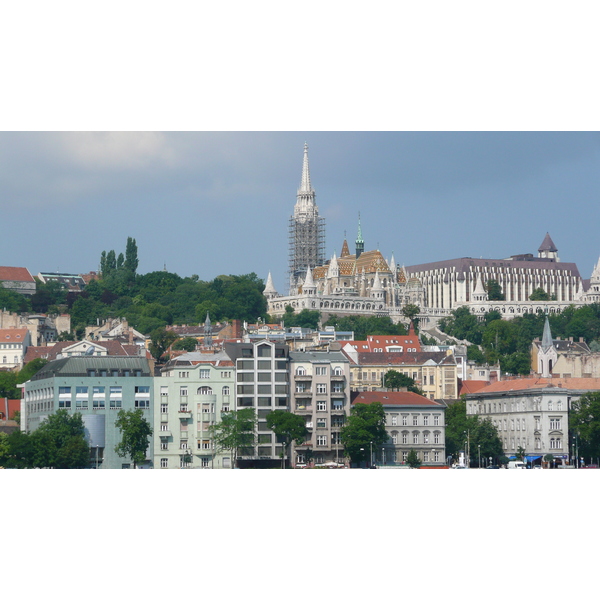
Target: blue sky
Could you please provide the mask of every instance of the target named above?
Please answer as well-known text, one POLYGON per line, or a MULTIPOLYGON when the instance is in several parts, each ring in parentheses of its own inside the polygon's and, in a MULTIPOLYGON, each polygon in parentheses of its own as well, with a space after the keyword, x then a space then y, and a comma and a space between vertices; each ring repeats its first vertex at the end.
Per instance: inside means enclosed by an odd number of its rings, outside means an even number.
POLYGON ((287 263, 287 227, 300 181, 304 141, 308 142, 311 177, 321 215, 326 218, 327 256, 340 251, 345 231, 352 250, 360 211, 366 249, 379 248, 387 258, 393 253, 397 262, 406 265, 465 256, 503 258, 515 253, 535 253, 547 230, 558 247, 561 260, 576 262, 585 279, 600 255, 597 232, 600 185, 600 134, 580 132, 358 132, 269 132, 97 133, 5 132, 0 135, 0 196, 3 200, 0 264, 26 267, 33 271, 85 272, 97 269, 101 250, 124 251, 128 235, 138 240, 141 273, 164 268, 184 276, 195 274, 207 280, 221 274, 256 273, 264 279, 271 270, 277 290, 284 292, 287 263))

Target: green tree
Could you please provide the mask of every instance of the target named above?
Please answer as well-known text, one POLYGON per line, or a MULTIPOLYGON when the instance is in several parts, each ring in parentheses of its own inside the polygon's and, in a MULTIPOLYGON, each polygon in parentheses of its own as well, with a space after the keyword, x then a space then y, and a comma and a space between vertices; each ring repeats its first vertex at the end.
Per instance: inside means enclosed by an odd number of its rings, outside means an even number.
POLYGON ((502 293, 502 289, 499 283, 495 279, 490 279, 486 284, 486 290, 488 294, 488 299, 492 301, 504 301, 506 296, 502 293))
POLYGON ((285 460, 292 442, 298 444, 302 444, 305 440, 308 431, 303 417, 286 411, 276 410, 268 413, 266 418, 267 426, 276 434, 283 445, 282 460, 282 468, 285 468, 285 460))
POLYGON ((161 363, 163 356, 169 348, 178 338, 178 337, 173 331, 162 328, 158 328, 150 333, 151 342, 148 349, 157 362, 161 363))
POLYGON ((397 391, 405 387, 409 392, 413 392, 420 395, 423 395, 423 391, 417 386, 412 378, 405 374, 392 369, 384 375, 384 386, 388 389, 395 390, 397 391))
POLYGON ((32 308, 30 299, 23 295, 12 290, 6 289, 0 284, 0 310, 2 309, 19 314, 26 312, 31 312, 32 308))
POLYGON ((474 361, 478 365, 482 365, 486 363, 485 357, 479 346, 475 345, 471 345, 467 347, 467 357, 468 361, 474 361))
POLYGON ((19 390, 16 388, 17 382, 17 374, 13 371, 0 371, 0 397, 5 397, 11 399, 16 399, 20 398, 19 390))
POLYGON ((149 438, 152 434, 153 430, 149 423, 145 420, 142 409, 137 409, 128 411, 120 410, 114 426, 121 432, 122 439, 115 447, 116 453, 121 457, 129 457, 133 463, 133 469, 138 464, 146 460, 146 453, 150 442, 149 438))
POLYGON ((48 417, 36 430, 29 434, 32 452, 31 467, 48 468, 71 469, 84 468, 89 466, 90 453, 88 445, 85 439, 85 430, 81 413, 70 414, 67 410, 59 409, 48 417))
POLYGON ((345 454, 355 463, 367 460, 371 452, 376 455, 388 438, 385 426, 386 418, 382 403, 375 402, 370 404, 356 404, 352 407, 351 412, 346 424, 342 427, 340 435, 345 454))
POLYGON ((578 437, 579 452, 580 456, 600 456, 600 392, 588 392, 575 401, 571 404, 572 409, 570 419, 571 432, 578 437))
POLYGON ((44 359, 40 358, 35 358, 26 364, 17 374, 16 379, 16 383, 20 384, 30 380, 48 361, 44 359))
POLYGON ((420 307, 414 304, 407 304, 402 308, 402 312, 403 316, 407 318, 412 322, 414 322, 416 317, 420 312, 420 307))
POLYGON ((138 260, 138 250, 136 241, 134 238, 128 237, 127 240, 125 256, 124 267, 133 277, 136 274, 139 261, 138 260))
POLYGON ((257 420, 256 414, 254 408, 245 408, 240 410, 223 413, 221 417, 221 421, 208 427, 212 437, 216 452, 227 450, 231 452, 231 468, 235 467, 239 453, 247 453, 255 447, 256 443, 256 437, 255 432, 257 420))
POLYGON ((482 338, 482 326, 479 322, 476 316, 471 313, 468 307, 464 306, 451 312, 450 317, 445 317, 440 320, 439 328, 445 333, 460 340, 466 340, 475 344, 481 344, 482 338))
POLYGON ((407 457, 406 461, 410 468, 420 468, 421 464, 422 464, 415 450, 411 449, 408 454, 407 457))
POLYGON ((542 288, 535 288, 529 297, 530 302, 531 301, 549 301, 550 299, 550 295, 542 288))
POLYGON ((32 468, 33 446, 31 442, 30 435, 20 430, 17 430, 7 436, 6 442, 9 446, 5 451, 4 457, 0 463, 3 467, 17 469, 28 468, 32 468))
POLYGON ((188 337, 184 338, 181 338, 175 341, 172 346, 173 350, 183 350, 187 352, 192 352, 195 350, 198 343, 197 339, 193 337, 188 337))

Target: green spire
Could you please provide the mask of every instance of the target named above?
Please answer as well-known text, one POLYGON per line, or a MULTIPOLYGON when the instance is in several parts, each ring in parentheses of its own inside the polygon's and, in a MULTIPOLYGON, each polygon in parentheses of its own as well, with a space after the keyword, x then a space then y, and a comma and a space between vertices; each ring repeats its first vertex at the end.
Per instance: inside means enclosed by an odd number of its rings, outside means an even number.
POLYGON ((364 250, 364 241, 362 237, 362 233, 360 217, 360 213, 359 211, 358 220, 358 232, 356 241, 355 245, 356 249, 356 259, 357 257, 357 260, 364 250))

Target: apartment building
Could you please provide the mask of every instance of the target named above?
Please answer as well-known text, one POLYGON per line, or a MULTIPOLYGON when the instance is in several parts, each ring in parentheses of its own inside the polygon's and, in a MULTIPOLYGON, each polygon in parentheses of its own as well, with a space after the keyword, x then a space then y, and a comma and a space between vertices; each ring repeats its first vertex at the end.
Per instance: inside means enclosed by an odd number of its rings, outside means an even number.
POLYGON ((231 455, 216 452, 209 427, 220 420, 221 414, 235 409, 235 389, 234 364, 228 355, 222 352, 193 352, 184 354, 169 361, 161 371, 161 376, 156 378, 154 384, 156 403, 154 427, 154 446, 155 468, 232 468, 231 455))
POLYGON ((304 416, 309 433, 304 444, 292 446, 293 461, 298 466, 305 466, 311 463, 322 464, 329 462, 341 463, 345 462, 340 437, 340 430, 345 423, 350 411, 349 359, 341 352, 318 351, 314 352, 290 352, 290 369, 293 399, 291 409, 293 413, 304 416))

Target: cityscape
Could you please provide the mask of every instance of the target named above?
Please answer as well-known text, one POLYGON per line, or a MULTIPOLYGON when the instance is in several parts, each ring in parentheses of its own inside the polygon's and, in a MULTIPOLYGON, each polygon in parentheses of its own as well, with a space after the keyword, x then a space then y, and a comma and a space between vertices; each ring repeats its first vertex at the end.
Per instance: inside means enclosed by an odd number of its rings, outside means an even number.
POLYGON ((377 235, 357 212, 354 233, 332 231, 317 200, 308 143, 304 143, 297 161, 299 180, 294 204, 294 181, 289 181, 289 221, 269 226, 287 230, 288 241, 250 274, 220 275, 211 280, 169 272, 168 267, 140 274, 137 239, 128 236, 124 251, 103 249, 95 266, 85 273, 42 271, 32 274, 27 266, 4 258, 0 267, 0 466, 5 468, 148 469, 595 469, 600 463, 600 441, 595 432, 600 413, 600 259, 586 271, 560 252, 551 232, 540 229, 536 247, 499 257, 453 257, 441 255, 434 260, 406 266, 393 251, 386 256, 368 240, 377 235), (287 262, 285 281, 272 277, 287 262))

